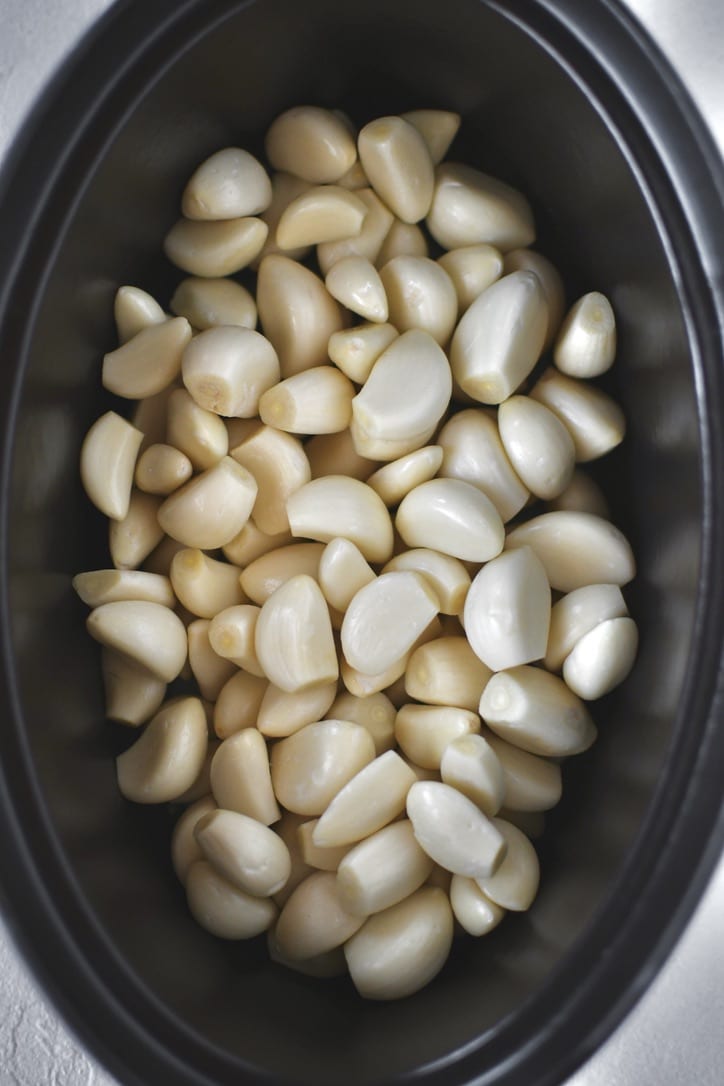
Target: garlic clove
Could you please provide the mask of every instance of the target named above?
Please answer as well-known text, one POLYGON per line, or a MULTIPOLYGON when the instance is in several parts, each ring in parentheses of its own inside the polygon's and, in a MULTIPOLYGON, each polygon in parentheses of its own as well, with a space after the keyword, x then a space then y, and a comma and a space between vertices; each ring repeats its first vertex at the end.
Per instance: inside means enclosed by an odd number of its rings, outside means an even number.
POLYGON ((196 220, 225 220, 257 215, 269 206, 272 194, 269 176, 256 158, 247 151, 237 147, 228 147, 214 153, 200 164, 189 179, 182 196, 182 212, 186 218, 196 220))
POLYGON ((122 520, 127 514, 130 500, 136 461, 143 437, 142 432, 116 413, 109 410, 92 425, 84 439, 81 451, 80 464, 81 479, 86 493, 95 506, 107 516, 115 520, 122 520))

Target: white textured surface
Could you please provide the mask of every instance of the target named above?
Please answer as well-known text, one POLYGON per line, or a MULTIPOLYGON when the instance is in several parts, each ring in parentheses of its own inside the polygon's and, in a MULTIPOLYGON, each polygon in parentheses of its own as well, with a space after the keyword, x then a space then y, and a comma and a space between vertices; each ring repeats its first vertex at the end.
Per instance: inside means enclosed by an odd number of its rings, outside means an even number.
MULTIPOLYGON (((612 1038, 570 1081, 568 1086, 720 1086, 724 1080, 724 864, 720 865, 695 917, 656 981, 612 1038)), ((80 1050, 25 970, 0 919, 0 1086, 114 1086, 114 1081, 80 1050)), ((106 0, 0 0, 0 158, 29 104, 63 54, 92 19, 109 5, 106 0)), ((679 0, 630 0, 630 5, 678 67, 724 148, 724 6, 720 0, 686 4, 679 0)))

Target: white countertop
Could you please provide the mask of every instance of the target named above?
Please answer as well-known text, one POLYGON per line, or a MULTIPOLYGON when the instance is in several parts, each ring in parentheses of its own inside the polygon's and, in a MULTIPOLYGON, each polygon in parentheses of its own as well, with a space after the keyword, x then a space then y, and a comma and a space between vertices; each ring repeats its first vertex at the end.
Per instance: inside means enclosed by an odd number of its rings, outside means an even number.
MULTIPOLYGON (((655 982, 611 1038, 565 1086, 723 1086, 724 1069, 724 858, 688 927, 655 982)), ((114 1086, 114 1080, 81 1050, 33 981, 11 943, 0 917, 0 1086, 114 1086)), ((57 63, 91 21, 110 5, 107 0, 2 0, 2 33, 0 37, 0 159, 31 101, 57 63)), ((629 0, 629 4, 679 71, 724 151, 724 3, 720 0, 629 0)))

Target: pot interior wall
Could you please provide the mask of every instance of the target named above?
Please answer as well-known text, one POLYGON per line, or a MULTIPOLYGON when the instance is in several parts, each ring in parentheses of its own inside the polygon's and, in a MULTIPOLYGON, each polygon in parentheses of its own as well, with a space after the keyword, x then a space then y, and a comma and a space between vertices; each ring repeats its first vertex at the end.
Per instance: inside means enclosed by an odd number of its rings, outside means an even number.
POLYGON ((143 95, 96 163, 92 142, 76 157, 57 200, 67 207, 74 189, 82 196, 58 248, 37 255, 49 261, 49 278, 37 304, 20 415, 12 492, 11 554, 14 626, 26 726, 46 807, 81 893, 134 975, 186 1028, 248 1063, 315 1084, 385 1080, 463 1047, 537 993, 610 893, 641 828, 669 751, 693 618, 700 509, 695 401, 686 338, 668 262, 637 179, 597 111, 553 57, 502 16, 473 1, 346 4, 271 0, 245 6, 198 39, 161 73, 145 59, 128 78, 128 86, 143 95), (520 187, 532 201, 540 228, 538 246, 562 268, 571 300, 590 288, 609 294, 620 321, 620 352, 612 387, 628 413, 630 437, 606 469, 615 518, 632 538, 641 571, 628 596, 643 637, 637 671, 620 693, 595 706, 601 741, 564 770, 564 798, 541 844, 543 879, 539 901, 529 915, 510 918, 489 939, 460 941, 440 979, 416 997, 394 1005, 361 1004, 347 982, 315 982, 268 964, 263 941, 227 946, 206 935, 190 920, 168 859, 169 812, 129 807, 117 795, 112 758, 129 737, 104 723, 97 652, 83 631, 84 610, 72 597, 68 579, 75 571, 106 566, 105 528, 80 491, 77 469, 80 440, 92 420, 114 403, 100 391, 101 354, 115 344, 111 304, 116 286, 134 282, 166 301, 179 274, 160 257, 162 237, 178 214, 180 189, 192 169, 207 153, 231 143, 260 151, 263 129, 280 110, 303 101, 343 107, 358 122, 414 106, 450 107, 464 114, 459 157, 520 187))

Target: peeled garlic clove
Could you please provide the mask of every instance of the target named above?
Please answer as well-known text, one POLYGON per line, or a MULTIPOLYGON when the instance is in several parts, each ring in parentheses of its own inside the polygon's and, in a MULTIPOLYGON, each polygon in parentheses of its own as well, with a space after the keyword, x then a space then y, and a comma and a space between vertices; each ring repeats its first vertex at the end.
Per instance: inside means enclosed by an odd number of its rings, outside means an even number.
POLYGON ((478 937, 489 933, 502 921, 506 911, 486 895, 475 880, 459 875, 454 875, 450 885, 450 902, 456 920, 468 934, 478 937))
POLYGON ((398 218, 407 223, 417 223, 427 215, 432 201, 434 182, 434 166, 425 141, 416 128, 400 117, 390 116, 377 119, 364 126, 358 137, 359 158, 372 187, 380 198, 398 218))
POLYGON ((483 736, 497 757, 502 769, 504 793, 503 807, 511 814, 521 812, 532 813, 550 810, 560 801, 562 793, 561 765, 549 759, 533 754, 506 741, 486 728, 483 736))
POLYGON ((288 500, 287 509, 292 534, 296 537, 309 538, 326 543, 339 536, 347 538, 357 546, 368 562, 384 562, 390 557, 393 545, 393 530, 389 514, 382 501, 372 488, 355 479, 343 476, 329 475, 312 481, 298 489, 288 500))
POLYGON ((265 141, 267 158, 275 169, 286 171, 314 184, 332 183, 340 179, 354 165, 357 155, 354 140, 345 123, 332 111, 313 106, 299 106, 288 110, 278 116, 268 130, 265 141))
POLYGON ((387 696, 381 692, 372 693, 367 697, 358 697, 344 690, 333 701, 328 713, 331 718, 347 720, 365 727, 373 739, 377 757, 394 747, 394 726, 396 715, 395 707, 387 696))
POLYGON ((108 719, 127 725, 135 727, 145 723, 158 710, 164 699, 167 687, 165 682, 121 653, 106 647, 102 653, 102 669, 105 697, 105 714, 108 719))
POLYGON ((570 654, 578 641, 602 622, 627 616, 627 608, 619 586, 611 584, 594 584, 584 586, 562 597, 552 608, 548 643, 544 663, 546 668, 552 671, 560 670, 566 657, 570 654))
POLYGON ((320 558, 318 574, 320 586, 328 603, 339 611, 344 612, 358 591, 375 579, 375 575, 357 546, 346 538, 335 538, 325 547, 320 558))
POLYGON ((437 262, 446 272, 453 284, 457 297, 459 313, 464 313, 479 295, 503 275, 503 256, 494 246, 486 244, 478 244, 451 250, 439 257, 437 262))
MULTIPOLYGON (((334 701, 337 689, 336 682, 317 684, 302 691, 289 693, 269 682, 258 710, 256 726, 261 733, 269 738, 282 738, 292 734, 307 725, 318 721, 326 716, 334 701)), ((330 714, 340 719, 346 719, 343 714, 330 714)))
POLYGON ((134 402, 130 416, 130 420, 137 429, 141 430, 144 436, 141 446, 141 452, 153 444, 166 442, 167 410, 169 399, 176 385, 171 385, 153 396, 134 402))
POLYGON ((105 569, 78 574, 73 579, 73 587, 84 603, 91 607, 122 600, 144 600, 160 604, 172 608, 176 602, 171 584, 167 577, 145 571, 105 569))
POLYGON ((500 865, 506 853, 506 844, 503 835, 470 799, 448 785, 434 781, 417 781, 410 789, 407 799, 407 812, 419 844, 436 863, 453 873, 475 878, 484 878, 492 874, 500 865))
POLYGON ((567 657, 563 665, 563 678, 572 691, 587 700, 594 700, 607 694, 625 679, 633 666, 638 646, 638 632, 635 622, 627 617, 617 617, 600 623, 580 639, 567 657))
POLYGON ((297 543, 284 546, 263 555, 249 564, 241 575, 241 585, 250 599, 260 606, 264 604, 277 589, 288 582, 291 578, 304 574, 316 580, 320 560, 324 549, 322 543, 297 543))
POLYGON ((321 280, 304 266, 280 254, 270 254, 260 263, 257 284, 257 303, 259 316, 264 333, 271 342, 278 354, 282 377, 287 377, 306 369, 328 363, 327 345, 332 334, 344 328, 347 323, 341 307, 330 295, 321 280))
POLYGON ((463 391, 481 403, 500 404, 512 394, 532 370, 542 351, 548 323, 547 303, 540 281, 533 272, 522 271, 512 273, 496 281, 478 296, 458 323, 450 347, 450 362, 453 374, 463 391))
POLYGON ((134 802, 147 804, 171 802, 189 788, 199 773, 206 753, 208 737, 205 713, 199 699, 191 697, 177 699, 162 707, 133 745, 116 759, 119 789, 124 797, 134 802))
POLYGON ((325 185, 310 188, 290 202, 280 217, 275 238, 277 245, 283 250, 340 240, 360 233, 368 209, 363 201, 354 193, 335 185, 325 185))
POLYGON ((313 480, 331 475, 351 477, 363 482, 379 465, 378 461, 359 455, 356 451, 350 429, 346 429, 333 434, 312 436, 304 445, 309 462, 313 480))
POLYGON ((397 330, 390 324, 385 323, 377 324, 359 324, 351 328, 336 332, 330 337, 328 347, 329 357, 334 364, 353 381, 362 384, 366 381, 377 359, 383 352, 398 336, 397 330))
POLYGON ((624 585, 635 577, 635 562, 631 548, 623 534, 608 521, 591 514, 566 511, 557 511, 542 514, 518 526, 507 536, 506 545, 509 549, 529 545, 543 563, 551 588, 566 593, 584 585, 606 583, 624 585))
POLYGON ((233 662, 217 655, 209 642, 209 629, 210 623, 208 619, 197 619, 189 624, 187 629, 188 647, 188 659, 192 674, 201 693, 202 697, 212 702, 216 700, 225 684, 238 670, 233 662))
POLYGON ((514 470, 503 446, 495 419, 481 409, 473 408, 458 412, 443 426, 438 435, 438 443, 444 453, 439 473, 441 477, 456 478, 476 486, 492 501, 505 523, 522 509, 529 497, 529 492, 514 470))
POLYGON ((494 505, 480 490, 468 483, 455 479, 441 479, 437 478, 422 484, 410 492, 400 504, 395 521, 396 528, 408 546, 435 549, 464 561, 485 562, 495 557, 502 549, 505 539, 503 524, 494 505))
POLYGON ((216 464, 191 480, 164 501, 158 511, 159 524, 167 534, 191 547, 213 550, 226 544, 240 531, 250 514, 257 496, 257 486, 252 474, 231 458, 226 455, 216 464))
POLYGON ((213 725, 215 734, 222 740, 243 730, 255 728, 260 707, 268 686, 266 679, 248 672, 236 670, 231 676, 219 692, 213 712, 213 725))
POLYGON ((192 276, 214 278, 230 275, 249 265, 261 250, 267 237, 268 227, 261 219, 254 217, 241 217, 218 221, 195 221, 184 218, 178 220, 168 233, 164 241, 164 250, 169 260, 179 268, 192 276))
POLYGON ((321 434, 338 432, 347 428, 351 420, 353 398, 356 390, 348 378, 332 365, 322 365, 297 373, 276 384, 263 394, 259 401, 259 413, 263 423, 281 430, 299 434, 321 434))
POLYGON ((194 829, 198 821, 205 815, 217 808, 212 796, 208 795, 200 799, 187 808, 179 818, 174 827, 171 842, 171 856, 174 869, 179 880, 184 886, 189 871, 192 865, 203 860, 203 854, 196 841, 194 834, 194 829))
POLYGON ((317 583, 309 575, 301 574, 291 578, 279 587, 263 604, 256 626, 255 643, 257 657, 267 677, 276 685, 289 692, 332 681, 338 677, 338 665, 330 620, 326 602, 317 583))
POLYGON ((380 496, 387 506, 397 505, 406 494, 417 486, 435 476, 442 462, 443 453, 441 447, 433 445, 418 449, 397 460, 389 462, 368 477, 367 482, 380 496))
POLYGON ((514 469, 524 484, 535 496, 545 499, 552 499, 562 493, 572 478, 575 462, 575 450, 572 438, 564 425, 551 410, 525 395, 514 395, 500 405, 498 412, 498 424, 502 443, 514 469))
POLYGON ((355 192, 356 198, 364 205, 366 213, 360 230, 339 240, 320 243, 317 247, 317 258, 321 272, 326 276, 336 264, 346 258, 357 257, 370 261, 374 265, 394 218, 391 212, 381 201, 371 188, 363 188, 355 192))
POLYGON ((255 897, 241 890, 217 873, 211 865, 204 860, 193 864, 187 874, 186 885, 188 905, 195 920, 206 930, 217 937, 232 940, 249 939, 265 931, 274 923, 278 911, 276 905, 268 898, 255 897))
POLYGON ((551 367, 545 371, 531 391, 531 397, 545 405, 559 418, 571 435, 575 448, 577 462, 586 462, 601 457, 621 443, 625 435, 625 417, 619 405, 600 389, 575 378, 565 376, 551 367))
MULTIPOLYGON (((251 263, 251 267, 257 270, 264 257, 272 253, 277 253, 281 251, 275 240, 278 223, 284 211, 291 201, 309 189, 310 184, 302 179, 285 172, 277 172, 272 175, 272 198, 270 206, 259 216, 268 228, 267 238, 260 252, 251 263)), ((306 246, 291 250, 287 250, 285 254, 288 258, 295 260, 302 260, 308 255, 310 247, 306 246)))
POLYGON ((566 685, 563 680, 542 669, 525 664, 495 673, 488 683, 481 698, 480 713, 487 725, 498 735, 507 741, 531 753, 556 757, 565 757, 586 751, 595 740, 597 732, 586 706, 566 685))
POLYGON ((444 751, 448 744, 462 736, 480 732, 480 720, 475 712, 452 706, 433 706, 413 704, 405 704, 398 711, 395 723, 395 737, 399 746, 407 757, 424 769, 439 769, 444 751))
POLYGON ((342 187, 351 191, 355 191, 369 187, 369 182, 358 159, 350 168, 336 183, 342 187))
POLYGON ((245 603, 246 599, 239 582, 239 567, 212 558, 197 548, 183 548, 176 553, 171 562, 169 574, 175 595, 183 606, 195 616, 210 619, 223 609, 233 605, 245 603))
POLYGON ((590 513, 605 519, 610 519, 610 509, 607 501, 599 485, 587 474, 583 470, 575 469, 569 484, 561 494, 548 504, 548 510, 553 511, 566 511, 590 513))
POLYGON ((440 764, 441 780, 466 796, 489 817, 496 815, 502 805, 505 794, 505 783, 502 765, 490 744, 479 734, 468 734, 453 740, 444 749, 440 764))
POLYGON ((185 388, 174 390, 169 397, 167 439, 168 443, 183 452, 190 460, 195 470, 204 471, 214 466, 227 454, 229 442, 226 428, 221 418, 197 404, 185 388))
POLYGON ((184 190, 182 197, 182 213, 186 218, 196 220, 225 220, 257 215, 268 207, 271 201, 271 182, 266 172, 256 158, 247 151, 236 147, 229 147, 212 154, 193 173, 184 190))
POLYGON ((441 552, 425 548, 404 551, 394 556, 382 569, 383 574, 395 571, 413 571, 422 575, 431 586, 438 600, 440 613, 444 614, 457 615, 462 610, 471 581, 468 572, 459 560, 441 552))
POLYGON ((408 791, 417 778, 404 761, 393 751, 388 751, 376 758, 362 769, 336 794, 318 820, 313 832, 314 845, 328 847, 351 844, 371 835, 392 821, 404 810, 408 791))
POLYGON ((179 284, 171 298, 170 309, 175 315, 185 317, 193 327, 202 330, 221 325, 245 327, 251 329, 255 328, 257 317, 256 304, 252 295, 245 287, 231 279, 223 278, 199 278, 191 277, 185 279, 179 284))
POLYGON ((318 823, 318 818, 304 822, 300 825, 298 831, 301 850, 305 861, 310 867, 329 872, 336 872, 340 862, 352 847, 348 845, 334 846, 320 846, 314 843, 314 831, 318 823))
POLYGON ((422 258, 429 256, 428 244, 423 232, 418 225, 405 223, 395 217, 386 235, 375 261, 377 269, 382 269, 389 261, 399 256, 406 256, 422 258))
POLYGON ((137 455, 144 435, 116 412, 109 411, 103 415, 91 426, 83 442, 80 460, 81 479, 86 493, 95 506, 108 517, 120 520, 127 515, 137 455))
POLYGON ((388 320, 388 305, 384 287, 379 275, 373 264, 366 257, 350 256, 337 261, 326 275, 325 284, 329 293, 348 309, 369 321, 384 322, 388 320))
POLYGON ((438 974, 448 957, 453 940, 453 918, 447 895, 437 887, 423 887, 402 901, 369 918, 364 925, 345 945, 345 954, 352 979, 359 994, 364 998, 383 1000, 403 998, 421 989, 438 974))
POLYGON ((465 637, 459 636, 445 636, 421 645, 410 656, 405 674, 405 688, 408 696, 424 703, 445 706, 451 705, 476 712, 485 686, 491 675, 490 669, 476 656, 465 637))
POLYGON ((246 815, 268 826, 278 821, 281 815, 272 787, 266 741, 255 728, 249 727, 235 733, 222 741, 212 761, 211 768, 211 786, 214 799, 220 808, 246 815))
POLYGON ((107 603, 93 610, 87 618, 88 632, 100 643, 124 654, 165 682, 171 682, 179 674, 186 660, 187 648, 186 630, 177 615, 167 607, 152 602, 132 600, 107 603))
POLYGON ((241 567, 248 565, 258 557, 287 544, 291 541, 291 533, 287 531, 271 534, 265 533, 255 524, 253 520, 249 520, 235 537, 221 549, 228 561, 241 567))
POLYGON ((381 672, 408 653, 416 640, 438 613, 439 603, 433 589, 423 576, 411 571, 385 573, 360 589, 349 604, 342 624, 341 635, 342 649, 346 660, 355 669, 371 675, 381 672))
POLYGON ((183 354, 182 375, 185 386, 199 406, 220 415, 250 418, 258 413, 260 397, 279 380, 280 373, 278 357, 270 341, 254 330, 233 326, 220 326, 201 332, 189 343, 183 354))
POLYGON ((190 478, 193 472, 193 467, 190 460, 184 453, 170 445, 164 444, 154 444, 147 447, 138 459, 135 470, 135 484, 144 492, 163 496, 167 496, 190 478))
POLYGON ((275 940, 282 955, 292 960, 302 960, 315 957, 345 943, 357 931, 364 921, 363 917, 354 916, 346 911, 341 904, 335 872, 320 871, 310 875, 297 887, 284 906, 275 929, 275 940))
POLYGON ((507 252, 504 257, 503 274, 507 275, 515 271, 532 271, 539 279, 545 295, 549 315, 548 328, 543 350, 547 350, 553 342, 559 329, 565 310, 565 292, 563 282, 559 273, 552 263, 543 255, 527 248, 519 248, 507 252))
POLYGON ((504 251, 530 245, 535 239, 535 228, 530 204, 523 195, 505 183, 468 166, 455 163, 445 163, 436 167, 433 197, 426 223, 431 234, 442 247, 449 250, 480 243, 488 243, 504 251))
POLYGON ((146 327, 120 347, 104 356, 102 375, 103 387, 117 395, 132 399, 141 399, 162 392, 178 375, 181 368, 181 360, 184 349, 191 339, 192 331, 188 321, 182 317, 177 317, 146 327))
POLYGON ((133 338, 136 334, 149 326, 164 323, 167 319, 167 315, 155 299, 148 293, 137 287, 131 286, 121 286, 116 293, 114 303, 114 315, 119 341, 122 344, 133 338))
POLYGON ((432 161, 436 166, 444 158, 460 127, 461 119, 459 114, 451 111, 423 109, 406 112, 401 115, 403 119, 414 126, 423 138, 428 149, 432 161))
POLYGON ((390 322, 401 332, 417 329, 427 332, 441 345, 447 343, 453 330, 458 314, 457 294, 451 278, 440 264, 425 257, 397 256, 383 266, 380 275, 388 301, 390 322))
POLYGON ((407 898, 423 884, 432 871, 433 862, 416 841, 411 822, 406 819, 386 826, 368 837, 345 854, 337 869, 337 882, 341 901, 346 910, 354 915, 368 916, 388 908, 407 898))
POLYGON ((448 406, 452 389, 450 368, 445 354, 432 337, 424 331, 410 330, 397 338, 378 358, 365 384, 352 402, 353 419, 351 428, 355 446, 362 455, 373 455, 381 459, 391 460, 419 448, 428 440, 448 406), (398 452, 390 456, 378 456, 374 442, 391 442, 400 447, 398 452), (417 390, 414 397, 409 395, 410 388, 417 390))
POLYGON ((596 377, 607 371, 613 363, 616 351, 616 324, 614 312, 608 299, 601 292, 590 292, 577 300, 568 312, 558 333, 554 350, 554 361, 560 371, 573 377, 582 378, 596 377))
POLYGON ((502 836, 507 847, 502 863, 492 875, 484 877, 475 877, 482 892, 499 906, 512 911, 525 911, 530 907, 537 893, 540 875, 539 862, 534 848, 526 836, 516 827, 502 819, 497 818, 492 821, 496 829, 502 836))
MULTIPOLYGON (((255 522, 262 531, 271 536, 289 530, 287 504, 289 497, 311 479, 310 464, 304 447, 297 437, 268 425, 258 425, 242 442, 231 449, 231 456, 252 474, 257 484, 258 494, 252 515, 255 522)), ((248 564, 254 558, 248 557, 244 564, 248 564)))
POLYGON ((211 647, 216 654, 232 661, 238 667, 258 677, 263 677, 263 670, 256 656, 254 645, 256 623, 260 608, 247 604, 239 604, 222 609, 212 618, 209 628, 209 640, 211 647))
POLYGON ((111 520, 109 527, 109 550, 114 566, 118 569, 134 569, 140 565, 161 541, 164 533, 158 522, 159 498, 134 489, 131 493, 127 514, 122 520, 111 520))
POLYGON ((275 743, 271 751, 271 774, 276 796, 285 808, 296 813, 312 816, 321 815, 334 797, 356 774, 375 758, 374 742, 365 728, 351 722, 329 719, 309 724, 290 736, 275 743))
POLYGON ((205 814, 195 824, 194 835, 204 857, 218 874, 243 891, 255 897, 270 897, 285 885, 291 870, 291 862, 288 848, 277 834, 262 823, 238 812, 223 810, 216 810, 205 814))

